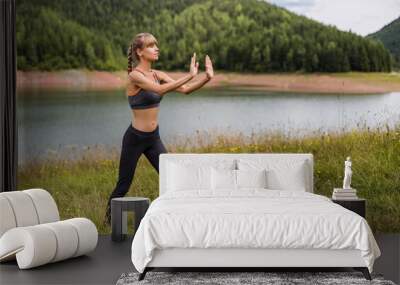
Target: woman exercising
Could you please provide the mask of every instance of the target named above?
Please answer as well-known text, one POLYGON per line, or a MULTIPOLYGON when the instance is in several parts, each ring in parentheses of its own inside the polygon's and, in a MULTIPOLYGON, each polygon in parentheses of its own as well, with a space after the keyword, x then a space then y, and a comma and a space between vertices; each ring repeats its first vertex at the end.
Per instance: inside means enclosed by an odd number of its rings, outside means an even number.
POLYGON ((158 173, 159 171, 159 155, 167 152, 159 136, 158 116, 159 104, 165 94, 171 91, 177 91, 184 94, 188 94, 200 88, 209 81, 214 75, 212 63, 208 55, 205 58, 205 76, 199 80, 186 85, 186 83, 195 77, 198 73, 199 64, 196 60, 196 53, 191 57, 190 70, 189 74, 175 80, 162 71, 151 69, 151 64, 158 59, 159 54, 158 43, 154 36, 149 33, 140 33, 135 36, 130 45, 128 51, 128 81, 126 93, 128 97, 128 101, 132 110, 132 121, 123 136, 119 168, 119 176, 118 181, 114 190, 109 197, 105 217, 105 222, 110 224, 111 215, 111 199, 117 197, 122 197, 128 192, 133 179, 138 159, 143 153, 158 173), (136 59, 135 63, 132 61, 136 59))

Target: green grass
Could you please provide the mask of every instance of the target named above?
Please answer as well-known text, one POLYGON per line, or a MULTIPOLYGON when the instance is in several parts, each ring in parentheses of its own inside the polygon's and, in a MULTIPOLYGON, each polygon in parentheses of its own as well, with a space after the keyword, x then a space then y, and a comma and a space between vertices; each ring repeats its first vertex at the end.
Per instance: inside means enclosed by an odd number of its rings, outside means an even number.
POLYGON ((303 76, 308 78, 312 78, 316 76, 323 75, 340 78, 354 79, 357 80, 371 81, 383 83, 400 83, 400 71, 384 72, 360 72, 356 71, 344 72, 313 72, 311 73, 299 71, 297 72, 277 72, 263 73, 249 72, 243 73, 233 72, 229 72, 221 70, 218 70, 217 74, 223 74, 227 75, 234 74, 246 74, 263 75, 261 74, 270 75, 277 75, 288 76, 292 75, 297 76, 295 75, 303 76))
POLYGON ((365 81, 372 81, 382 83, 400 83, 400 73, 398 72, 385 73, 381 72, 347 72, 343 73, 328 73, 328 75, 335 77, 344 78, 357 79, 365 81))
MULTIPOLYGON (((330 197, 333 188, 342 186, 343 172, 343 164, 346 156, 351 156, 353 163, 352 186, 358 190, 358 196, 367 199, 367 219, 374 232, 400 232, 400 125, 393 129, 386 128, 374 130, 366 130, 343 133, 317 134, 300 138, 286 137, 280 133, 268 134, 256 134, 246 137, 239 134, 229 135, 214 134, 213 136, 200 134, 190 140, 182 141, 167 146, 168 152, 226 153, 312 153, 314 157, 314 192, 330 197), (192 147, 194 142, 198 147, 192 147)), ((76 217, 87 217, 96 224, 100 233, 110 233, 110 228, 102 224, 106 202, 117 181, 119 157, 119 149, 106 150, 97 147, 87 149, 77 161, 66 161, 55 156, 43 161, 32 162, 19 168, 18 179, 18 189, 41 188, 48 190, 53 195, 59 208, 61 219, 76 217)), ((158 175, 143 155, 139 161, 128 196, 144 196, 154 200, 158 195, 158 175)), ((127 219, 132 222, 132 215, 127 219)))

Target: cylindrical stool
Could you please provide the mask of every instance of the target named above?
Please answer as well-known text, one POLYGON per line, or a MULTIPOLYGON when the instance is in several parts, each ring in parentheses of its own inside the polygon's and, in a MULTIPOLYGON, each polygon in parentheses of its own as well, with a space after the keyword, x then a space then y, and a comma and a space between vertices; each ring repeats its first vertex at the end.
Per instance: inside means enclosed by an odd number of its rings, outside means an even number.
POLYGON ((126 238, 127 230, 127 211, 133 211, 135 215, 135 222, 134 220, 135 228, 135 234, 140 223, 146 212, 150 204, 150 199, 143 197, 122 197, 120 198, 113 198, 111 201, 111 215, 112 237, 112 241, 122 241, 126 238))

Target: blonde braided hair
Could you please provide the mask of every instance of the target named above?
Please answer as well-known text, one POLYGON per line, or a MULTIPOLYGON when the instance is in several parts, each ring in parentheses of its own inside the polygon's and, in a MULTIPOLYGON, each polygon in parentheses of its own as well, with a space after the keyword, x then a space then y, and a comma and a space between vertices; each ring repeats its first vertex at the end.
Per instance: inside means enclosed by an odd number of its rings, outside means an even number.
POLYGON ((140 62, 140 58, 136 51, 137 48, 142 49, 154 43, 158 45, 158 43, 156 39, 152 34, 145 32, 135 35, 135 36, 131 42, 128 49, 127 53, 128 61, 128 66, 127 70, 128 74, 132 71, 134 66, 136 66, 140 62))

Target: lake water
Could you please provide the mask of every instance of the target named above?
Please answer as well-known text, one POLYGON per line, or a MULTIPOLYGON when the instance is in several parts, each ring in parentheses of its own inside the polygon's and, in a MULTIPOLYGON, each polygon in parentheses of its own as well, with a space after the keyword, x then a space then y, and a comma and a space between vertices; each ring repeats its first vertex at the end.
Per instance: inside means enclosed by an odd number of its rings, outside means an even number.
MULTIPOLYGON (((339 131, 339 132, 368 127, 373 128, 386 125, 392 127, 400 122, 400 93, 394 93, 367 95, 321 94, 310 94, 271 92, 235 89, 220 89, 216 90, 200 90, 188 95, 169 93, 162 99, 159 117, 160 134, 165 145, 190 140, 198 136, 211 140, 217 134, 240 134, 250 137, 252 133, 257 134, 279 132, 292 137, 308 135, 315 133, 339 131)), ((45 157, 50 152, 61 152, 73 148, 77 150, 94 145, 120 148, 123 134, 130 123, 131 112, 123 90, 102 92, 40 91, 19 92, 17 98, 17 106, 19 154, 19 163, 45 157)))

